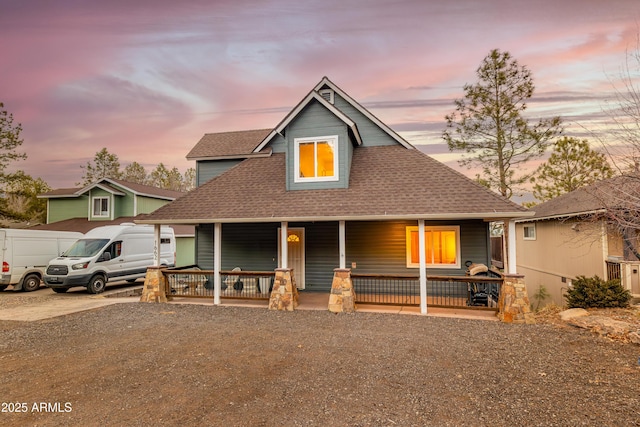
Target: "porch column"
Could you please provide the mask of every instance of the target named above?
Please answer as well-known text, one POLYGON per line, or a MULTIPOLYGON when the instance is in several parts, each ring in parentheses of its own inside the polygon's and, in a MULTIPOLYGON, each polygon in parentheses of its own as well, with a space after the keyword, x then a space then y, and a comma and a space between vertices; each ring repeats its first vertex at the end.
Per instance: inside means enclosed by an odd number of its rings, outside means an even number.
POLYGON ((339 223, 339 269, 346 269, 346 233, 345 220, 341 220, 339 223))
POLYGON ((508 251, 507 260, 507 274, 516 274, 517 267, 516 266, 516 235, 515 224, 514 220, 507 220, 505 230, 507 233, 507 253, 508 251))
POLYGON ((154 226, 153 266, 147 268, 144 285, 140 299, 140 302, 161 302, 165 303, 171 299, 171 295, 167 296, 167 282, 162 270, 164 269, 160 265, 160 256, 161 232, 160 234, 161 227, 160 223, 154 226))
POLYGON ((426 263, 426 258, 425 235, 425 225, 424 220, 418 220, 419 248, 419 269, 420 301, 420 306, 421 314, 427 314, 427 292, 426 263))
POLYGON ((221 301, 221 278, 220 274, 221 266, 221 223, 215 223, 214 226, 214 305, 220 305, 221 301))
POLYGON ((281 241, 281 257, 279 265, 279 268, 283 269, 287 269, 288 267, 288 222, 281 222, 281 233, 280 237, 281 241))
POLYGON ((153 266, 157 267, 161 266, 160 265, 161 231, 161 224, 154 224, 154 236, 153 259, 153 266))

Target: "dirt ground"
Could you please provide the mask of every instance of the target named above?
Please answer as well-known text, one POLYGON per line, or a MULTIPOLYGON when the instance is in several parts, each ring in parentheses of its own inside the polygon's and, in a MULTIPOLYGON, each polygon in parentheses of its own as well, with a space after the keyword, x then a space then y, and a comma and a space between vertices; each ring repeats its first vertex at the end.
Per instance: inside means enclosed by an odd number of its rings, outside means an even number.
POLYGON ((640 346, 611 341, 584 330, 554 324, 508 325, 497 322, 389 314, 361 313, 337 315, 324 311, 274 312, 257 308, 128 303, 36 322, 4 322, 0 324, 0 388, 3 392, 0 425, 20 426, 97 425, 344 426, 573 425, 640 425, 640 346))

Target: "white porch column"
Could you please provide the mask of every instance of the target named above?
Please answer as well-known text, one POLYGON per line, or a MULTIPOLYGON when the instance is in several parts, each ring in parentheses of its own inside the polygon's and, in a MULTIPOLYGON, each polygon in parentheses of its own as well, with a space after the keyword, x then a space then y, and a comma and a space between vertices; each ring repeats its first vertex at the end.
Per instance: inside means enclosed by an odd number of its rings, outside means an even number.
POLYGON ((345 220, 341 220, 339 223, 339 269, 346 269, 346 231, 345 220))
POLYGON ((427 293, 426 262, 425 232, 425 224, 424 220, 418 220, 419 248, 419 274, 420 296, 420 306, 421 314, 427 314, 427 293))
POLYGON ((281 251, 280 268, 284 269, 288 268, 288 222, 281 222, 281 233, 280 237, 281 241, 281 251))
POLYGON ((214 226, 214 305, 219 305, 221 302, 221 278, 220 274, 221 266, 221 223, 215 223, 214 226))
POLYGON ((506 223, 508 232, 507 235, 507 245, 508 257, 507 255, 508 271, 507 269, 508 274, 516 274, 517 267, 516 266, 516 237, 515 220, 507 220, 506 223))
POLYGON ((153 265, 156 267, 160 267, 161 237, 161 224, 154 224, 154 236, 153 259, 153 265))

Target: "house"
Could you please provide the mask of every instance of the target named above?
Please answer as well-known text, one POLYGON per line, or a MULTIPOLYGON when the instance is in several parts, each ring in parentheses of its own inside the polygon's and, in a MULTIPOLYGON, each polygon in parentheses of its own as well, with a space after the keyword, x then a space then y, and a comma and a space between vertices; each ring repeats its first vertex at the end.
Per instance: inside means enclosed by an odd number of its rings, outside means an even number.
MULTIPOLYGON (((634 203, 627 191, 637 185, 636 181, 624 176, 617 176, 573 191, 533 207, 534 216, 516 220, 517 272, 526 276, 529 291, 534 294, 542 285, 551 294, 549 302, 564 305, 564 295, 574 279, 578 276, 591 277, 595 275, 608 280, 620 278, 624 287, 640 298, 640 260, 633 252, 632 247, 638 248, 635 232, 623 231, 607 216, 607 208, 618 207, 625 197, 634 203)), ((637 206, 629 208, 637 211, 637 206)))
MULTIPOLYGON (((410 275, 420 279, 423 295, 427 268, 431 274, 465 276, 467 262, 490 264, 489 222, 496 220, 512 221, 528 214, 524 208, 479 185, 458 172, 420 152, 325 76, 274 128, 206 134, 186 156, 196 161, 197 189, 160 208, 138 222, 152 224, 192 224, 196 226, 196 264, 204 269, 218 271, 236 268, 252 271, 272 271, 279 267, 292 268, 298 289, 330 291, 335 269, 349 269, 358 274, 410 275), (418 230, 424 229, 424 241, 418 230)), ((421 307, 424 312, 426 300, 422 294, 421 307)))
MULTIPOLYGON (((151 212, 183 195, 185 193, 125 181, 111 178, 104 178, 84 187, 57 189, 37 196, 47 200, 47 223, 33 227, 33 229, 66 231, 76 231, 84 233, 98 226, 118 224, 125 222, 133 222, 135 218, 151 212)), ((176 265, 192 265, 194 261, 194 246, 195 236, 194 226, 174 226, 177 246, 176 255, 176 265)))

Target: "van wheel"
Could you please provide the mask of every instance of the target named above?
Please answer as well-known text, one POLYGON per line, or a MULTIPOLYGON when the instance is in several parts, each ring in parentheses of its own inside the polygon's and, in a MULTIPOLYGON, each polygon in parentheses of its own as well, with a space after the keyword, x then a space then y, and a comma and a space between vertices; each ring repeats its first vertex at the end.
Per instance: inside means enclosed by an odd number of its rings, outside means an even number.
POLYGON ((106 281, 103 275, 97 275, 93 277, 92 278, 87 287, 88 292, 91 294, 96 294, 104 292, 106 285, 106 281))
POLYGON ((65 293, 70 289, 64 287, 62 288, 50 288, 56 293, 65 293))
POLYGON ((31 292, 39 289, 41 282, 41 281, 40 277, 34 274, 31 274, 26 276, 23 282, 22 289, 23 291, 27 292, 31 292))

